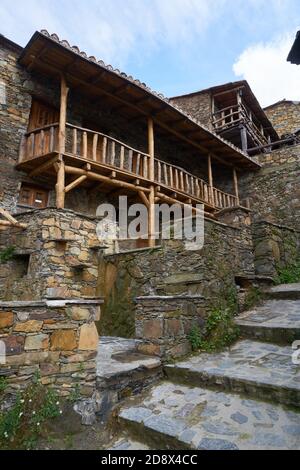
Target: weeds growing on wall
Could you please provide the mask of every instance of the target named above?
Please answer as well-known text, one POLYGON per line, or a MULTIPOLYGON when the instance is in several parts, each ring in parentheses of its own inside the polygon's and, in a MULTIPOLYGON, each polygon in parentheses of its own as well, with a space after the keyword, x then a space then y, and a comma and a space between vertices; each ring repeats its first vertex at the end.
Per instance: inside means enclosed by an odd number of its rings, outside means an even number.
MULTIPOLYGON (((33 384, 28 387, 23 393, 19 392, 13 406, 7 410, 0 413, 0 449, 4 450, 9 449, 33 449, 35 446, 39 436, 40 436, 47 421, 56 417, 62 414, 59 400, 55 391, 44 386, 40 382, 38 376, 33 384)), ((0 402, 6 385, 5 381, 1 380, 0 385, 0 391, 3 390, 0 394, 0 402)))
POLYGON ((192 348, 195 351, 200 350, 210 352, 219 351, 227 347, 235 341, 236 341, 239 335, 239 330, 234 321, 234 317, 237 312, 237 298, 235 289, 228 289, 215 305, 212 308, 206 320, 205 332, 203 334, 197 325, 194 325, 190 331, 189 338, 192 348))
POLYGON ((245 298, 244 305, 244 310, 249 310, 258 305, 263 301, 263 293, 259 287, 252 286, 247 293, 245 298))
POLYGON ((300 282, 300 260, 298 259, 293 263, 283 268, 279 267, 277 267, 277 277, 275 280, 276 284, 284 284, 295 283, 300 282))
POLYGON ((0 251, 0 264, 3 264, 12 259, 14 255, 15 249, 15 247, 14 246, 10 246, 5 249, 0 251))

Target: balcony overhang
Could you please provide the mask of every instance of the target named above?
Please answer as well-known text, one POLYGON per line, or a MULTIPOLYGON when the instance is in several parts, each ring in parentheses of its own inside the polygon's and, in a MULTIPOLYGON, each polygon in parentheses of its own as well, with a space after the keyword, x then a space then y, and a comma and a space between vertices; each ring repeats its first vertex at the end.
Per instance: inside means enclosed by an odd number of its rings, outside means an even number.
POLYGON ((98 62, 94 57, 89 57, 75 46, 71 47, 66 41, 60 41, 56 35, 50 35, 45 31, 34 34, 20 56, 19 62, 29 70, 36 70, 59 80, 62 74, 66 77, 69 87, 99 99, 99 103, 108 103, 114 110, 128 119, 138 119, 152 117, 158 131, 173 135, 177 139, 198 149, 200 158, 209 155, 221 164, 239 168, 246 171, 259 169, 260 165, 245 153, 236 147, 215 134, 178 108, 161 95, 152 91, 144 84, 106 65, 102 61, 98 62))

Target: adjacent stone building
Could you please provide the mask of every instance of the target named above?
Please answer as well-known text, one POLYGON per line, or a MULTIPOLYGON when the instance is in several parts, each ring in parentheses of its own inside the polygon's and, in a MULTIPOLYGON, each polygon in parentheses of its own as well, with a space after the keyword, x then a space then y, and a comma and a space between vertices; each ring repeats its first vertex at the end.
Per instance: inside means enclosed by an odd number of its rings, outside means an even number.
POLYGON ((279 136, 283 136, 295 133, 300 131, 300 101, 293 101, 284 99, 273 104, 265 108, 264 110, 266 114, 272 123, 277 132, 279 136))

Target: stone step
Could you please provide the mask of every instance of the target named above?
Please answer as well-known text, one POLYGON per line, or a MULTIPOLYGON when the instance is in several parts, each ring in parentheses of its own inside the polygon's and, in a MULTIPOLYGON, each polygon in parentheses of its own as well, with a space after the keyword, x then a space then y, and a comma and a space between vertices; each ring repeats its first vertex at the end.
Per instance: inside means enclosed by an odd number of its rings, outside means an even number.
POLYGON ((137 347, 140 341, 134 339, 130 339, 115 337, 100 337, 97 359, 97 375, 96 382, 97 390, 100 394, 102 398, 102 403, 100 413, 102 419, 106 419, 113 407, 120 401, 131 394, 135 395, 162 378, 163 372, 161 361, 158 357, 146 356, 137 352, 137 347))
POLYGON ((154 449, 198 449, 203 450, 248 449, 264 449, 268 450, 281 449, 300 449, 300 414, 296 412, 281 406, 243 398, 237 394, 220 392, 205 389, 198 387, 190 387, 165 381, 153 387, 137 399, 131 399, 120 409, 119 418, 122 427, 130 433, 131 439, 143 439, 143 443, 154 449))
POLYGON ((167 377, 175 382, 220 389, 240 393, 257 398, 300 407, 300 365, 293 364, 292 355, 294 351, 291 347, 274 345, 250 340, 241 340, 225 352, 214 354, 199 354, 192 357, 188 360, 164 366, 167 377))
POLYGON ((300 339, 300 300, 269 300, 257 308, 242 314, 234 321, 240 327, 241 336, 254 339, 261 341, 272 342, 276 344, 280 344, 291 345, 295 340, 300 339))
POLYGON ((300 283, 295 283, 293 284, 287 284, 275 286, 266 291, 266 294, 268 298, 275 299, 283 299, 296 300, 300 300, 300 283))

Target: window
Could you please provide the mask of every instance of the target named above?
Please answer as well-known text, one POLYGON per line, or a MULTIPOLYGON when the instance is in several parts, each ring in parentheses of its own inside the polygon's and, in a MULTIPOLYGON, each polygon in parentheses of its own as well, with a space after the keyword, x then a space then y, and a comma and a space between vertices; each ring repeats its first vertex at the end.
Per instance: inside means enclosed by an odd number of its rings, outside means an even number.
POLYGON ((43 208, 47 206, 48 200, 48 191, 43 189, 27 185, 22 185, 20 192, 18 204, 20 205, 39 208, 43 208))

